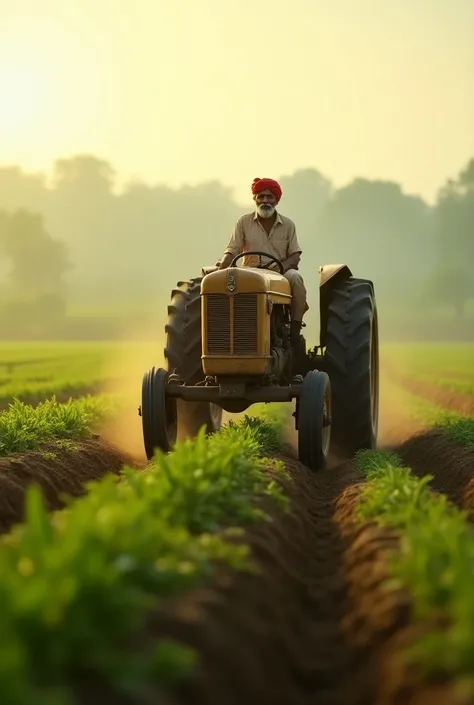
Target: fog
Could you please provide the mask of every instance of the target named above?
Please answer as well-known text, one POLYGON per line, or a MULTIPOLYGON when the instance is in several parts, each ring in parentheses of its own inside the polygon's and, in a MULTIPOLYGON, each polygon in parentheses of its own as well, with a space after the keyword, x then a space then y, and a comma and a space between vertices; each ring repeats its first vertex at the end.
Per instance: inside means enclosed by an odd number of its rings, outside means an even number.
MULTIPOLYGON (((119 188, 120 176, 110 162, 92 154, 79 154, 56 160, 48 173, 30 173, 17 166, 0 167, 0 317, 2 338, 122 338, 132 330, 150 338, 161 337, 171 290, 178 280, 200 275, 201 266, 213 264, 222 254, 239 214, 252 210, 250 183, 255 174, 249 174, 248 201, 238 202, 232 190, 217 180, 175 189, 138 180, 119 188)), ((355 275, 373 279, 378 300, 382 340, 460 340, 474 337, 474 279, 470 262, 474 262, 474 160, 468 155, 456 174, 447 174, 432 205, 388 177, 382 181, 357 178, 337 189, 329 176, 312 167, 289 174, 259 174, 279 179, 284 193, 278 210, 294 220, 303 252, 300 268, 307 286, 310 309, 305 315, 306 331, 313 344, 318 342, 318 265, 326 263, 347 263, 355 275)))

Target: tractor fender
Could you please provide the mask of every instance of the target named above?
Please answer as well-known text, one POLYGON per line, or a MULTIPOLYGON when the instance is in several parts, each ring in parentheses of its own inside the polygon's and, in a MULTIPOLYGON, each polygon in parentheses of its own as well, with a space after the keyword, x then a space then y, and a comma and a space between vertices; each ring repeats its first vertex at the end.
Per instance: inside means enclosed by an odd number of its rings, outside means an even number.
POLYGON ((318 270, 320 275, 320 287, 324 287, 330 280, 337 276, 337 282, 344 278, 352 277, 352 273, 347 264, 331 264, 329 265, 321 265, 318 270))
POLYGON ((329 264, 325 265, 321 265, 318 270, 320 277, 320 346, 325 347, 325 338, 327 323, 327 319, 328 309, 331 297, 331 292, 334 287, 343 280, 347 279, 353 276, 349 267, 345 264, 329 264))

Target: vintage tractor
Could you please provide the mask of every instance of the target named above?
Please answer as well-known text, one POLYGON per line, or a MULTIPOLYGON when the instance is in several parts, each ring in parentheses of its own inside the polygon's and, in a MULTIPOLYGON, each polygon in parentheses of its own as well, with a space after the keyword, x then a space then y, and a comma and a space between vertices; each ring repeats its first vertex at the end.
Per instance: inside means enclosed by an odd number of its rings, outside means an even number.
POLYGON ((150 460, 156 447, 169 453, 178 437, 194 436, 203 425, 209 434, 220 429, 223 410, 238 414, 257 402, 290 402, 295 399, 295 427, 298 433, 298 452, 300 460, 313 471, 325 467, 330 452, 342 459, 350 457, 358 450, 374 448, 377 442, 379 381, 378 319, 373 282, 353 277, 348 265, 325 265, 320 268, 320 344, 308 351, 303 335, 297 348, 290 344, 290 315, 291 291, 280 261, 264 252, 252 251, 245 254, 259 255, 258 267, 238 267, 237 263, 243 254, 235 257, 227 269, 203 268, 201 277, 179 283, 173 291, 168 311, 165 354, 167 369, 153 367, 143 377, 141 414, 146 455, 150 460), (262 256, 271 261, 262 264, 262 256))

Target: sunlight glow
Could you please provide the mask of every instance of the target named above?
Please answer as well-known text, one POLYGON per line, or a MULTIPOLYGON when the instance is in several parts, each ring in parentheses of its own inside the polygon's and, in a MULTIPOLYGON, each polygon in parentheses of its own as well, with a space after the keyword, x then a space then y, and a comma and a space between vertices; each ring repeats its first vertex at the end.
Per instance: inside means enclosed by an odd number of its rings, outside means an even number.
POLYGON ((4 134, 13 135, 28 126, 33 126, 40 119, 44 118, 48 111, 48 104, 52 94, 52 88, 47 74, 42 67, 37 65, 33 58, 29 61, 4 58, 0 64, 0 129, 4 134))

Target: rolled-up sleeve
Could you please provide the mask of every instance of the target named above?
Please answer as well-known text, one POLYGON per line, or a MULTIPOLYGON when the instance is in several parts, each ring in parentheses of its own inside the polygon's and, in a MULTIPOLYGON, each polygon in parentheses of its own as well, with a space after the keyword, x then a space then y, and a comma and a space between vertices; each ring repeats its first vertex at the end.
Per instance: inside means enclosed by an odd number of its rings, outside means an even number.
POLYGON ((239 254, 243 251, 244 243, 244 235, 242 218, 239 218, 236 222, 233 232, 231 236, 228 244, 223 254, 230 254, 235 256, 239 254))
POLYGON ((287 254, 287 258, 297 253, 302 253, 302 250, 299 244, 296 233, 296 227, 293 222, 290 232, 288 243, 287 254))

